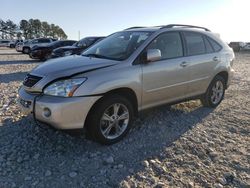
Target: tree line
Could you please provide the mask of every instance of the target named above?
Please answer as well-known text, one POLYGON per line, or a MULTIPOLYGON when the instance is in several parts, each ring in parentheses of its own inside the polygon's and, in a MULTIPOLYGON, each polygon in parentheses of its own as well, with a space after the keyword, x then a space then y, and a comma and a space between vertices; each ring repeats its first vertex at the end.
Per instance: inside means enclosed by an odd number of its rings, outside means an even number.
POLYGON ((67 36, 61 27, 52 23, 53 24, 49 24, 49 23, 45 21, 41 21, 38 19, 32 19, 26 20, 24 19, 19 22, 19 24, 15 24, 13 21, 9 20, 5 21, 1 19, 0 20, 0 38, 5 39, 11 39, 16 38, 21 39, 19 38, 31 39, 35 38, 44 37, 48 38, 49 37, 61 39, 67 39, 67 36))

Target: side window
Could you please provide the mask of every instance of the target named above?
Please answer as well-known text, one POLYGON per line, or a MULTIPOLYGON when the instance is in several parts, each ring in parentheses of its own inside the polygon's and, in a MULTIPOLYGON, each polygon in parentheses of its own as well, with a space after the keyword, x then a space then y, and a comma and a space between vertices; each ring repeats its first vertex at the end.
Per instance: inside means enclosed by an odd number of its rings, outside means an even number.
POLYGON ((39 39, 39 42, 42 43, 49 43, 51 41, 48 39, 39 39))
POLYGON ((56 42, 56 45, 54 45, 58 48, 59 47, 65 46, 65 42, 61 41, 56 42))
POLYGON ((69 46, 73 45, 74 43, 74 41, 67 41, 66 45, 69 46))
POLYGON ((175 32, 168 32, 170 33, 165 33, 160 35, 150 43, 150 45, 146 48, 149 49, 159 49, 161 52, 161 59, 166 59, 179 57, 183 56, 183 51, 181 38, 179 33, 175 32))
POLYGON ((206 53, 206 50, 202 35, 197 33, 189 32, 184 32, 185 40, 186 40, 187 50, 187 55, 197 55, 206 53))
POLYGON ((212 47, 207 38, 208 37, 203 36, 205 37, 203 38, 205 43, 206 51, 206 53, 213 53, 214 51, 212 47))
POLYGON ((222 47, 215 41, 209 37, 207 37, 207 38, 212 46, 215 52, 216 52, 220 51, 222 47))

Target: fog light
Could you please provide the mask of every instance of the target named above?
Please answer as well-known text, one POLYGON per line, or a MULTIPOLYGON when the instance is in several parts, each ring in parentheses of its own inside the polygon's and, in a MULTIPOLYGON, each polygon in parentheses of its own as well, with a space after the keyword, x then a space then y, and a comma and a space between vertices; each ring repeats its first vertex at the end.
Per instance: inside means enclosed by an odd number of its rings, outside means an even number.
POLYGON ((48 108, 44 108, 44 116, 46 117, 50 117, 51 115, 51 110, 48 108))

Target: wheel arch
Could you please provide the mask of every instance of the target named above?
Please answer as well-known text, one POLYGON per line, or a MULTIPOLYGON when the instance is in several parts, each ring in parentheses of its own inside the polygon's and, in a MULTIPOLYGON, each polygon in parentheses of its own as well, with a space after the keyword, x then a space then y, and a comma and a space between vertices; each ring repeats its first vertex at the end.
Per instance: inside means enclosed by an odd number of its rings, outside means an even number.
POLYGON ((225 80, 225 84, 227 88, 228 82, 228 76, 229 76, 227 71, 222 71, 218 73, 213 77, 215 78, 216 76, 220 76, 225 80))
POLYGON ((133 107, 135 117, 136 116, 138 116, 138 102, 136 94, 131 88, 123 87, 121 88, 119 88, 111 90, 103 94, 103 96, 94 103, 90 109, 87 115, 84 125, 84 127, 87 127, 86 124, 88 121, 89 115, 94 111, 96 106, 99 102, 103 100, 107 97, 114 95, 118 95, 124 97, 130 101, 133 107))

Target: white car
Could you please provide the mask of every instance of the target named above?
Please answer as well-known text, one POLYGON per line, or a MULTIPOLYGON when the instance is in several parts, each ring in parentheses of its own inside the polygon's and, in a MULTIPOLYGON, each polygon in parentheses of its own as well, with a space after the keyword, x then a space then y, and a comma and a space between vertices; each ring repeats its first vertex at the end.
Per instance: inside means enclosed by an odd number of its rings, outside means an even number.
POLYGON ((0 39, 0 47, 8 47, 10 42, 11 42, 11 40, 5 39, 0 39))
POLYGON ((29 43, 30 40, 25 40, 27 41, 17 43, 16 47, 15 47, 17 52, 22 52, 23 50, 23 46, 29 43))
POLYGON ((244 45, 246 46, 243 46, 242 50, 250 50, 250 43, 249 42, 244 45))

